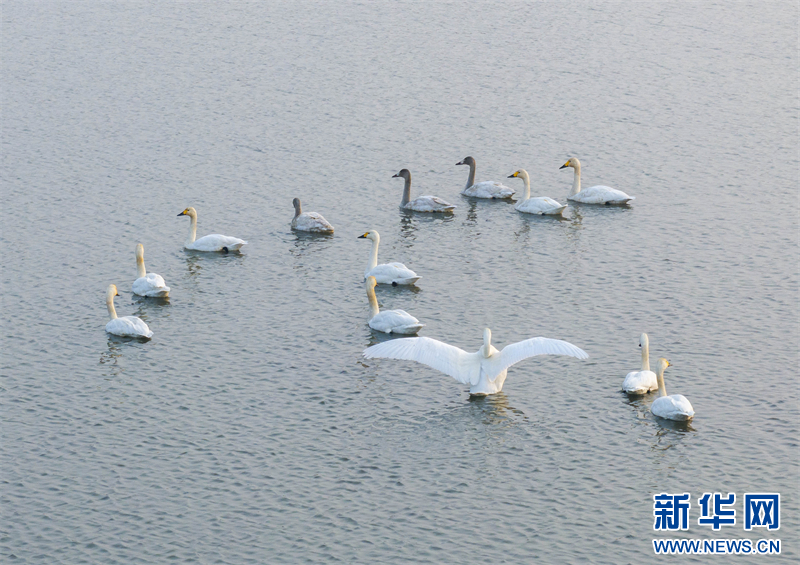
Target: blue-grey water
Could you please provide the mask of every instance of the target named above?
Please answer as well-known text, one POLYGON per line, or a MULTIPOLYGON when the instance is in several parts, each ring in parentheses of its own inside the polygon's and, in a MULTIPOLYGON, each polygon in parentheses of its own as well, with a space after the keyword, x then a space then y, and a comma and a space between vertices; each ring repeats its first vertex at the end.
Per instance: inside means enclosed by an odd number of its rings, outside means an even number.
POLYGON ((737 563, 792 562, 798 559, 798 104, 797 3, 370 2, 6 2, 2 8, 2 412, 0 549, 3 563, 640 563, 653 559, 652 538, 782 539, 781 556, 741 556, 737 563), (371 228, 381 232, 380 260, 404 262, 422 276, 417 289, 378 288, 382 308, 403 308, 426 324, 423 334, 475 352, 488 325, 498 347, 536 335, 565 339, 588 351, 590 360, 543 356, 512 366, 502 394, 474 401, 455 380, 413 362, 362 360, 363 349, 385 338, 371 333, 362 279, 370 244, 355 237, 371 228), (583 185, 607 184, 637 197, 629 208, 570 206, 564 220, 520 215, 510 203, 469 200, 459 195, 468 171, 453 165, 469 154, 478 160, 478 180, 501 180, 521 192, 522 181, 504 178, 521 167, 531 174, 534 194, 566 198, 573 171, 558 169, 570 155, 582 159, 583 185), (650 335, 651 358, 668 357, 667 391, 687 396, 697 412, 691 425, 670 425, 649 414, 654 394, 632 401, 619 392, 625 374, 640 367, 638 336, 650 335), (781 492, 781 530, 744 532, 739 501, 736 524, 717 532, 696 524, 703 492, 781 492), (249 240, 241 254, 213 255, 183 251, 189 220, 175 216, 189 205, 199 210, 199 234, 221 233, 249 240), (690 530, 671 534, 653 532, 653 494, 691 492, 690 530), (459 206, 451 218, 400 213, 401 181, 390 177, 405 166, 413 172, 413 194, 435 194, 459 206), (156 335, 147 343, 106 335, 105 288, 118 285, 117 312, 144 319, 156 335), (148 270, 162 274, 173 291, 167 303, 133 297, 135 244, 143 243, 148 270), (300 237, 289 230, 294 196, 336 226, 333 238, 300 237))

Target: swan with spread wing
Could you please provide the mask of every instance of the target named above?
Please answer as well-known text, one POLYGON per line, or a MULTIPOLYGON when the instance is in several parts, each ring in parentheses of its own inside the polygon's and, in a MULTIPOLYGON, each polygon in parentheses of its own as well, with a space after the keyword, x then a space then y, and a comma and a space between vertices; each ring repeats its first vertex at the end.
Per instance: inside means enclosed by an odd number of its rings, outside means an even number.
POLYGON ((462 384, 470 384, 470 395, 484 396, 501 392, 509 367, 527 358, 543 354, 566 355, 582 359, 588 358, 588 353, 565 341, 541 337, 537 337, 511 344, 499 351, 491 344, 491 330, 486 328, 483 335, 484 344, 476 353, 469 353, 461 349, 427 337, 405 338, 384 342, 368 348, 363 353, 364 358, 386 358, 417 361, 453 377, 462 384))

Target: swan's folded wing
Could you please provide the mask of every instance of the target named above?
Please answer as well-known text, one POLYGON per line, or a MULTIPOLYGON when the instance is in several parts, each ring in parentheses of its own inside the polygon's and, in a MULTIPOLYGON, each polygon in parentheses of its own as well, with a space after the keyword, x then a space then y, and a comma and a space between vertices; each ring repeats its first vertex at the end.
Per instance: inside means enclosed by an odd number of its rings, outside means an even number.
POLYGON ((530 357, 541 355, 567 355, 581 359, 585 359, 589 357, 587 353, 579 348, 565 341, 541 337, 537 337, 508 345, 502 350, 483 362, 487 374, 496 375, 516 363, 530 357))
POLYGON ((474 354, 470 354, 458 348, 427 337, 407 338, 392 340, 375 345, 366 349, 363 354, 365 358, 385 358, 415 361, 429 366, 455 378, 459 383, 477 385, 480 373, 480 366, 474 358, 474 354))

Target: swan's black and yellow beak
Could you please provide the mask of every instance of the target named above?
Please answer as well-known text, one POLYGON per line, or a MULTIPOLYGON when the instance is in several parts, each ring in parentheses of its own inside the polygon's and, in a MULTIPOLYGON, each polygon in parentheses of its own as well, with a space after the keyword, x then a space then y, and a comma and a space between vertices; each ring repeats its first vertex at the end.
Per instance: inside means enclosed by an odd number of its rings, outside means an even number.
POLYGON ((118 292, 116 292, 115 296, 120 296, 118 292))
POLYGON ((461 162, 456 163, 456 166, 460 165, 464 165, 465 163, 463 161, 459 161, 461 162))
POLYGON ((519 173, 518 171, 508 176, 507 178, 514 178, 518 177, 519 173))
POLYGON ((568 161, 558 169, 562 169, 568 167, 570 163, 570 161, 568 161))
MULTIPOLYGON (((369 232, 368 232, 361 235, 356 238, 367 238, 369 234, 369 232)), ((395 176, 397 176, 396 174, 395 176)))
POLYGON ((391 177, 394 178, 396 178, 400 176, 399 174, 395 174, 391 177))
POLYGON ((186 215, 186 210, 184 210, 184 211, 178 214, 177 216, 181 216, 186 215))

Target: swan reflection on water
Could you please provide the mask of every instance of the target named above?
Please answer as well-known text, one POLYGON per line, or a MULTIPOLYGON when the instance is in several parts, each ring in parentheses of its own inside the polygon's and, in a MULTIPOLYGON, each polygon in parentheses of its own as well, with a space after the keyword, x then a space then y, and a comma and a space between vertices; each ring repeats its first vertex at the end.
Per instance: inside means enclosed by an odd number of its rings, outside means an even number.
POLYGON ((488 425, 505 424, 521 420, 527 420, 528 418, 523 411, 509 405, 508 398, 505 393, 501 391, 492 395, 481 396, 475 395, 469 395, 466 403, 470 413, 481 418, 483 424, 488 425))

